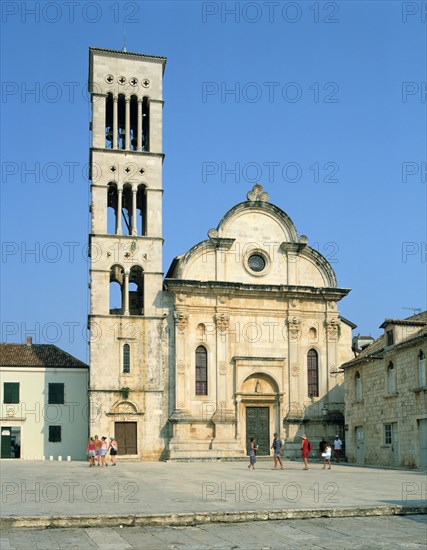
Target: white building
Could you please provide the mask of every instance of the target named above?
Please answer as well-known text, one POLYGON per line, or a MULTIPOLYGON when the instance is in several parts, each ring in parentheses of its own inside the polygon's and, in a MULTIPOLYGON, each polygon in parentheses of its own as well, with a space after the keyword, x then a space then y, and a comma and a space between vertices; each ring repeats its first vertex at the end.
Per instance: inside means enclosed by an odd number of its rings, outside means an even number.
POLYGON ((48 459, 51 455, 56 461, 60 455, 64 461, 69 455, 72 460, 81 459, 85 457, 88 434, 88 366, 54 345, 32 344, 32 338, 27 338, 27 344, 0 343, 0 371, 1 375, 0 394, 1 410, 0 417, 1 439, 1 458, 48 459))

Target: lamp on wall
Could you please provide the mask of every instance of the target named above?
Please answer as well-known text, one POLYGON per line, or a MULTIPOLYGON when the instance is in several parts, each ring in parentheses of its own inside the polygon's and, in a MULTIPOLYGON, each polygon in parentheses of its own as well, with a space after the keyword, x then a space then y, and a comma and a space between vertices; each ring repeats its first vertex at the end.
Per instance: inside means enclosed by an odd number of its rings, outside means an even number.
POLYGON ((327 415, 329 411, 328 412, 328 407, 327 403, 325 403, 322 408, 321 411, 324 417, 325 416, 327 415))

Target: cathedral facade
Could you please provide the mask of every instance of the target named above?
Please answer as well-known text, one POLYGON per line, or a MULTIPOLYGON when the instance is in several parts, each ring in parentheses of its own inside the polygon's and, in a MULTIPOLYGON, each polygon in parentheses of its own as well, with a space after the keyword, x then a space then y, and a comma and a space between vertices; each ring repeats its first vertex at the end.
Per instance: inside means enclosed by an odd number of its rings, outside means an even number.
POLYGON ((351 358, 351 330, 356 326, 339 315, 338 303, 350 290, 339 288, 331 265, 298 232, 290 217, 272 202, 259 184, 250 189, 245 200, 227 212, 216 228, 208 230, 207 239, 174 259, 164 280, 162 272, 162 79, 166 58, 91 48, 89 77, 92 100, 91 195, 91 250, 90 369, 91 432, 116 435, 122 455, 144 459, 228 458, 245 456, 249 437, 256 436, 260 454, 268 454, 274 431, 286 439, 286 456, 298 455, 302 432, 314 440, 343 431, 344 400, 340 365, 351 358))

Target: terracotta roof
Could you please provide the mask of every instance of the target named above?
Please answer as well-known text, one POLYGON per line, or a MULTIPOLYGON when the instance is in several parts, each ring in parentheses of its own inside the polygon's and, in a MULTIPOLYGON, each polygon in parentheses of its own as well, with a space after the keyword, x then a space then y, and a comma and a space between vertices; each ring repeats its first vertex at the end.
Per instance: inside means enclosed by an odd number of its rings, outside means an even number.
MULTIPOLYGON (((370 359, 381 359, 385 346, 384 334, 383 334, 368 346, 356 357, 354 359, 343 364, 342 368, 355 365, 370 359)), ((406 346, 411 345, 417 340, 425 338, 427 335, 427 312, 422 313, 412 317, 409 319, 418 318, 415 322, 412 321, 406 324, 415 326, 420 325, 420 329, 403 339, 398 343, 391 347, 394 351, 406 346), (425 319, 425 321, 421 321, 421 319, 425 319)))
POLYGON ((7 367, 52 367, 85 368, 90 368, 86 364, 54 345, 50 344, 34 344, 0 343, 0 366, 7 367))
POLYGON ((407 325, 409 326, 414 325, 419 325, 421 326, 427 323, 427 311, 425 311, 420 313, 401 320, 402 319, 386 318, 379 328, 385 328, 388 324, 407 325))

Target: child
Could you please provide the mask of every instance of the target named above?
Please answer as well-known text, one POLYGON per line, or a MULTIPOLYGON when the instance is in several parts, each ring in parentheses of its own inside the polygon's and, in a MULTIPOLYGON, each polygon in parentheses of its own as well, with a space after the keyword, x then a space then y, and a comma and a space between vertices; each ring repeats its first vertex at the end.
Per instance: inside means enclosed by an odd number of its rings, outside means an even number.
POLYGON ((326 467, 326 463, 328 463, 328 469, 331 469, 331 459, 332 449, 330 445, 328 444, 327 444, 323 453, 322 452, 322 456, 324 461, 323 469, 327 468, 326 467))

